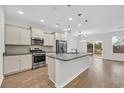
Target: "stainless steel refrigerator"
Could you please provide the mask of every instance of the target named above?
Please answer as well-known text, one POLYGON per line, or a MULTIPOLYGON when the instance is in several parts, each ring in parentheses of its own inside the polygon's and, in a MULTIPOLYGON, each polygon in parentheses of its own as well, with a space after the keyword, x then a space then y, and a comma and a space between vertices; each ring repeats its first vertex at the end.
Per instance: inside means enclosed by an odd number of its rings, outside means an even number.
POLYGON ((61 40, 56 40, 56 53, 67 53, 67 41, 61 40))

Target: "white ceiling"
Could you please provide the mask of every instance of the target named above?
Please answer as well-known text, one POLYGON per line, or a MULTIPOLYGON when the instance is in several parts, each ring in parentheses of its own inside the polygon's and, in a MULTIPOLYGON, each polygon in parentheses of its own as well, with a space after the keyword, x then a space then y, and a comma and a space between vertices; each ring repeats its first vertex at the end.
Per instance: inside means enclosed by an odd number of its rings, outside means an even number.
POLYGON ((124 6, 113 5, 107 6, 98 6, 88 5, 90 6, 82 5, 74 5, 70 6, 62 5, 41 5, 15 5, 17 6, 11 5, 12 6, 5 5, 7 6, 4 6, 6 18, 6 20, 11 20, 25 22, 29 23, 30 22, 35 25, 42 26, 44 26, 43 25, 47 27, 54 28, 58 31, 64 31, 67 27, 69 24, 71 26, 71 30, 74 31, 83 31, 89 34, 96 33, 100 33, 113 31, 116 29, 122 28, 124 24, 124 6), (16 12, 19 10, 20 10, 24 12, 24 15, 20 15, 16 12), (55 28, 55 24, 58 23, 60 24, 58 28, 55 28), (69 16, 70 17, 72 17, 72 21, 68 21, 69 16), (40 20, 43 19, 46 21, 43 23, 41 23, 40 20), (82 23, 82 25, 80 28, 77 24, 82 23), (80 13, 83 15, 79 17, 78 14, 80 13), (85 20, 88 20, 88 22, 85 22, 85 20))

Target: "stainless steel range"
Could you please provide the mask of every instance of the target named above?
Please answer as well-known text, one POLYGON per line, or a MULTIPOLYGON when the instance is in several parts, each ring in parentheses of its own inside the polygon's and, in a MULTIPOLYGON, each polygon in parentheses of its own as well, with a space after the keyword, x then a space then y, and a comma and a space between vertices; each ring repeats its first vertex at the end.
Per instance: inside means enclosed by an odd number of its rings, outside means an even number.
POLYGON ((33 57, 32 59, 33 61, 32 67, 33 69, 41 67, 46 65, 46 60, 45 51, 41 51, 43 50, 39 48, 31 48, 31 50, 33 57))

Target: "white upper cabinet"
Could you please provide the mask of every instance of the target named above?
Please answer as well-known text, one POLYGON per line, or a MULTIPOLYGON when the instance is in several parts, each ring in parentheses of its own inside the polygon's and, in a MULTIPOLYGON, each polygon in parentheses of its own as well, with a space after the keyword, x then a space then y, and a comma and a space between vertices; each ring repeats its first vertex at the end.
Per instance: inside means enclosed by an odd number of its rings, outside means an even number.
POLYGON ((25 45, 31 45, 31 31, 27 29, 26 31, 26 29, 22 29, 21 31, 20 40, 21 38, 20 43, 20 44, 25 45))
POLYGON ((49 35, 48 34, 44 34, 44 45, 47 46, 49 45, 49 35))
POLYGON ((32 28, 32 37, 39 38, 44 38, 44 31, 40 29, 32 28))
POLYGON ((51 34, 49 36, 49 43, 52 47, 54 44, 54 36, 55 35, 51 34))
POLYGON ((7 25, 6 26, 5 39, 5 44, 16 45, 30 45, 31 43, 31 31, 28 29, 26 29, 18 27, 7 25))
POLYGON ((54 36, 55 35, 51 34, 44 33, 44 45, 47 46, 53 46, 54 44, 54 36))
POLYGON ((61 33, 61 40, 66 40, 65 33, 61 33))
POLYGON ((55 39, 58 40, 66 40, 65 35, 64 33, 57 33, 56 31, 55 35, 55 39))
POLYGON ((20 37, 19 39, 20 35, 20 29, 16 27, 6 25, 5 32, 5 44, 14 44, 12 45, 16 44, 20 44, 20 37))
POLYGON ((55 33, 55 38, 56 40, 60 40, 60 33, 55 32, 57 33, 55 33))

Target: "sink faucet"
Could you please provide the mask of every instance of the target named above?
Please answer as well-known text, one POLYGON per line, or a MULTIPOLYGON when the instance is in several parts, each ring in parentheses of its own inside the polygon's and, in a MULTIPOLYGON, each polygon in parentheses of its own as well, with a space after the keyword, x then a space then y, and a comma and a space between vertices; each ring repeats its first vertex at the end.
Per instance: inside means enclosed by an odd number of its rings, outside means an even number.
POLYGON ((75 53, 77 53, 77 49, 72 49, 70 50, 75 50, 75 53))

